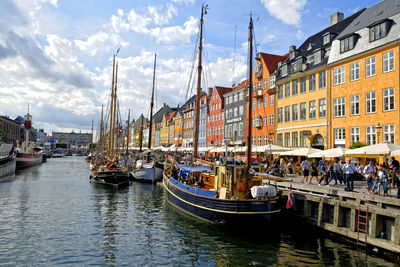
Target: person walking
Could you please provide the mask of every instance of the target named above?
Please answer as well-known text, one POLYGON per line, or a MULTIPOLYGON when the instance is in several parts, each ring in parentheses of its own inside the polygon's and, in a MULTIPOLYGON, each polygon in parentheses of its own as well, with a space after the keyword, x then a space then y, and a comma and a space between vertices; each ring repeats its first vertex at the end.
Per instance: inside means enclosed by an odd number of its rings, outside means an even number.
POLYGON ((318 186, 322 186, 321 185, 322 180, 324 180, 325 184, 325 186, 326 184, 328 188, 329 187, 328 180, 328 164, 325 160, 323 163, 323 164, 320 169, 321 176, 318 183, 318 186))
POLYGON ((399 167, 400 165, 398 160, 395 160, 397 159, 393 157, 392 164, 391 163, 392 171, 392 187, 393 189, 399 186, 398 184, 397 173, 399 171, 399 167))
POLYGON ((315 158, 314 158, 312 163, 311 164, 311 176, 309 182, 309 184, 312 184, 312 180, 314 176, 315 177, 317 185, 319 183, 318 174, 318 165, 319 167, 318 163, 317 163, 315 158))
POLYGON ((303 170, 303 178, 301 180, 302 183, 304 183, 304 180, 307 182, 309 175, 309 170, 310 166, 308 161, 307 160, 307 159, 304 160, 300 163, 302 164, 300 164, 303 170))
POLYGON ((335 169, 335 163, 332 161, 328 167, 329 171, 328 174, 329 178, 327 184, 329 185, 330 182, 334 179, 335 179, 335 184, 333 185, 337 185, 338 180, 337 177, 337 173, 335 169))
POLYGON ((347 186, 345 189, 347 191, 353 191, 354 189, 354 176, 357 171, 357 170, 352 162, 351 164, 351 159, 348 159, 346 164, 344 164, 343 169, 343 171, 345 179, 347 186))
POLYGON ((373 161, 369 161, 368 165, 364 168, 364 173, 366 182, 366 186, 369 194, 371 192, 374 179, 375 173, 376 175, 376 170, 373 161))

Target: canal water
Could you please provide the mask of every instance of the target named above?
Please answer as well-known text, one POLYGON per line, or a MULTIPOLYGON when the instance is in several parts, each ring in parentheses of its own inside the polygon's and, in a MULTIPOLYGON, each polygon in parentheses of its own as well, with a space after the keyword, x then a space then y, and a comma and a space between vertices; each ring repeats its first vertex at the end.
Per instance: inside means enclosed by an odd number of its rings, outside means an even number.
POLYGON ((284 221, 279 229, 261 229, 241 228, 226 230, 210 225, 181 213, 166 203, 162 186, 157 185, 134 183, 128 188, 121 190, 106 189, 89 183, 89 168, 83 157, 66 157, 50 159, 40 166, 20 171, 14 176, 0 180, 0 265, 21 266, 63 265, 68 266, 104 265, 111 266, 155 266, 159 265, 176 266, 244 266, 248 265, 275 266, 397 266, 394 262, 372 254, 367 256, 364 251, 357 251, 354 245, 343 243, 298 222, 284 221))

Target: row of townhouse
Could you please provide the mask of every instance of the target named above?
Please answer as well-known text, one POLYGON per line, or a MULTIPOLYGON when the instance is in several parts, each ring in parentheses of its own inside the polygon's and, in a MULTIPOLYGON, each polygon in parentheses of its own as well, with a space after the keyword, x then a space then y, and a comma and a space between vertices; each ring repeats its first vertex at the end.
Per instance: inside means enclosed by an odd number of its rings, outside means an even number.
MULTIPOLYGON (((199 147, 220 146, 227 142, 245 145, 247 133, 248 104, 252 104, 252 135, 251 140, 253 145, 264 145, 272 143, 288 147, 311 147, 323 149, 335 147, 349 147, 356 142, 371 144, 384 141, 399 144, 400 120, 399 84, 400 38, 400 6, 397 0, 385 0, 372 6, 361 10, 346 18, 342 13, 332 14, 329 26, 308 38, 298 47, 291 45, 286 55, 275 55, 261 52, 257 54, 252 79, 252 85, 246 80, 231 88, 216 86, 201 94, 200 100, 199 133, 199 147), (253 97, 250 102, 247 96, 250 87, 253 97)), ((192 147, 194 142, 195 114, 195 96, 192 96, 183 106, 174 108, 164 106, 157 114, 156 123, 152 132, 154 136, 153 146, 166 146, 174 144, 186 147, 192 147)), ((146 121, 140 135, 146 136, 146 121)))
POLYGON ((331 16, 331 25, 318 33, 310 37, 298 48, 290 46, 288 59, 280 63, 276 72, 277 102, 275 108, 276 120, 275 131, 277 144, 289 147, 312 147, 316 148, 349 147, 356 142, 371 144, 382 142, 399 143, 399 111, 399 76, 400 6, 397 0, 385 0, 345 18, 342 13, 336 13, 331 16))

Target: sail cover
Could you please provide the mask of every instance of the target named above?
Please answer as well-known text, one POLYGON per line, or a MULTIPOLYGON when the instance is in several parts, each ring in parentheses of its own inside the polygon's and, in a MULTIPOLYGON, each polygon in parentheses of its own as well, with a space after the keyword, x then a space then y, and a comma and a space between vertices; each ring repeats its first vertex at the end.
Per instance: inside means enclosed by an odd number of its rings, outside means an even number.
POLYGON ((177 164, 181 171, 182 171, 187 174, 198 172, 201 172, 210 170, 210 168, 203 166, 195 166, 189 167, 191 166, 186 166, 178 164, 177 164))

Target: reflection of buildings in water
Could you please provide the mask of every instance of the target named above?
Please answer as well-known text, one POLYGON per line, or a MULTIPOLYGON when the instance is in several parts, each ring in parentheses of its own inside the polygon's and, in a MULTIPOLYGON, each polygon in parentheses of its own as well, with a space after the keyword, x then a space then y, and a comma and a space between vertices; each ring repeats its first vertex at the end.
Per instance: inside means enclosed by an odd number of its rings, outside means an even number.
POLYGON ((122 217, 118 212, 119 207, 120 209, 119 203, 124 203, 121 210, 122 214, 126 214, 129 204, 127 191, 125 190, 110 188, 99 188, 99 186, 94 186, 96 193, 94 194, 95 206, 95 212, 99 215, 96 217, 98 220, 98 225, 95 226, 100 231, 104 231, 103 253, 102 254, 104 257, 104 264, 114 265, 116 258, 115 253, 119 248, 115 246, 116 242, 116 235, 118 234, 117 215, 121 217, 118 217, 119 222, 122 217), (120 198, 124 198, 121 201, 120 198))

